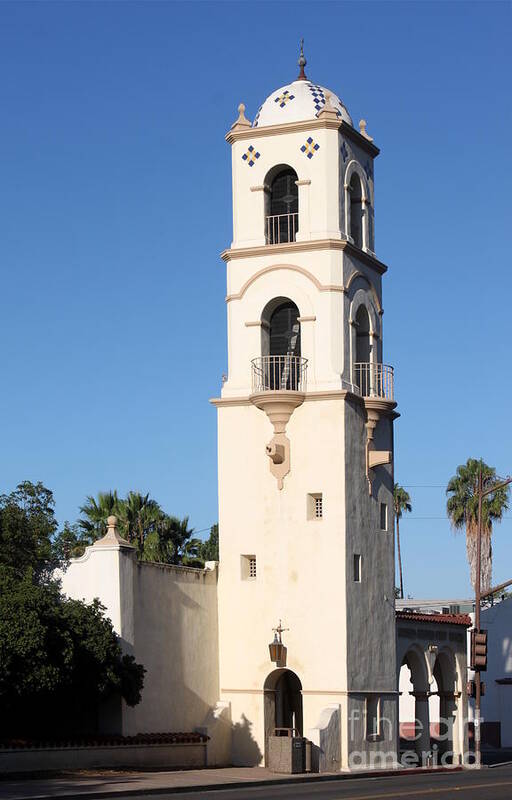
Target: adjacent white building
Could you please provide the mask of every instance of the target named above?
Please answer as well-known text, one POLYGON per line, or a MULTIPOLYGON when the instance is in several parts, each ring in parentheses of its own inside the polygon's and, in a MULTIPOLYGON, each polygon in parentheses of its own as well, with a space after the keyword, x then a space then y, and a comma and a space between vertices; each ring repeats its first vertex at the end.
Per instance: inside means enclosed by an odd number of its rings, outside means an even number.
MULTIPOLYGON (((512 597, 504 597, 481 609, 481 628, 488 631, 488 651, 487 670, 480 675, 485 685, 485 693, 481 701, 482 733, 482 746, 501 747, 508 748, 512 747, 512 597)), ((419 614, 424 613, 435 615, 438 619, 442 619, 443 615, 466 613, 474 620, 474 601, 470 599, 449 599, 427 600, 408 599, 396 601, 397 610, 402 611, 409 609, 419 614)), ((404 664, 400 672, 399 688, 400 694, 399 708, 400 728, 403 735, 408 736, 414 730, 415 706, 410 669, 404 664)), ((431 734, 435 736, 439 734, 440 705, 439 688, 434 678, 429 697, 429 713, 431 734)), ((471 726, 474 719, 474 701, 470 700, 468 706, 468 720, 471 726)), ((470 639, 468 631, 467 640, 467 659, 470 663, 470 639)), ((473 670, 468 670, 468 680, 472 680, 474 676, 473 670)))

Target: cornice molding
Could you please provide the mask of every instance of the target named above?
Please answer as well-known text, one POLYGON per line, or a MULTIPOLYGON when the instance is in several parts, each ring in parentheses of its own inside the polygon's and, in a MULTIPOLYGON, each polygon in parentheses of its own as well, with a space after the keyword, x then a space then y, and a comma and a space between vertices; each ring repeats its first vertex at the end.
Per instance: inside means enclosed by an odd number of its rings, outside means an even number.
POLYGON ((283 124, 237 130, 231 130, 225 135, 225 139, 229 144, 233 144, 238 141, 242 140, 262 138, 268 136, 306 131, 322 129, 331 129, 335 130, 342 127, 338 118, 335 120, 316 119, 310 120, 306 120, 283 124))
POLYGON ((227 248, 220 254, 222 259, 225 263, 238 258, 245 258, 263 256, 269 256, 275 254, 327 250, 335 250, 346 251, 349 255, 353 256, 372 268, 380 275, 384 274, 388 268, 384 263, 344 239, 313 239, 308 241, 292 242, 271 245, 271 244, 239 248, 227 248))
POLYGON ((380 149, 359 133, 350 125, 342 120, 323 117, 310 120, 306 120, 289 123, 252 128, 240 128, 235 130, 231 129, 225 136, 225 140, 231 145, 238 141, 250 139, 256 139, 271 136, 306 131, 324 129, 339 130, 345 136, 374 158, 380 154, 380 149))
MULTIPOLYGON (((304 402, 324 400, 342 400, 355 401, 361 405, 364 405, 364 398, 347 390, 341 389, 335 389, 331 390, 305 392, 304 402)), ((242 395, 237 397, 211 398, 209 402, 216 407, 237 406, 246 406, 252 404, 248 395, 242 395)))

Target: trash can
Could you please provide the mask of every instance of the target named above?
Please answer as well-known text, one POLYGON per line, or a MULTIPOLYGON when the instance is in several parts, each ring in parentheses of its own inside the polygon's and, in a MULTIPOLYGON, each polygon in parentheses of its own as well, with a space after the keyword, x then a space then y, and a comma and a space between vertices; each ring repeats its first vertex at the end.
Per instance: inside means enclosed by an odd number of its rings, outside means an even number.
POLYGON ((287 728, 275 728, 273 735, 269 736, 268 766, 269 770, 277 773, 290 774, 303 773, 305 770, 305 757, 306 739, 298 734, 297 729, 287 728))

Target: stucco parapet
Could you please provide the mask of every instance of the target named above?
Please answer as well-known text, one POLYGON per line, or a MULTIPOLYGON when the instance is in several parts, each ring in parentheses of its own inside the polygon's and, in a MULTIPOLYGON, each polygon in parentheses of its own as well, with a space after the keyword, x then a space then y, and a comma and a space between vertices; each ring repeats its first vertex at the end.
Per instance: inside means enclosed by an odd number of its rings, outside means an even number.
MULTIPOLYGON (((149 568, 159 568, 162 570, 169 572, 173 572, 179 576, 184 576, 187 574, 194 575, 198 577, 202 575, 207 578, 216 574, 216 568, 209 567, 201 568, 192 567, 184 565, 176 565, 147 561, 140 562, 137 562, 137 566, 142 569, 149 568)), ((210 563, 218 563, 216 562, 207 562, 210 563)))
POLYGON ((278 244, 272 244, 258 245, 250 247, 228 248, 221 252, 221 259, 226 262, 239 259, 262 256, 270 256, 274 254, 304 252, 302 251, 336 250, 345 251, 362 262, 370 266, 380 275, 384 274, 388 268, 384 263, 344 239, 330 239, 321 238, 278 244))
POLYGON ((225 140, 230 144, 249 139, 258 139, 266 137, 305 131, 324 129, 337 130, 348 139, 355 143, 363 150, 374 158, 380 154, 380 149, 343 120, 326 118, 315 119, 292 122, 283 124, 231 130, 226 133, 225 140))

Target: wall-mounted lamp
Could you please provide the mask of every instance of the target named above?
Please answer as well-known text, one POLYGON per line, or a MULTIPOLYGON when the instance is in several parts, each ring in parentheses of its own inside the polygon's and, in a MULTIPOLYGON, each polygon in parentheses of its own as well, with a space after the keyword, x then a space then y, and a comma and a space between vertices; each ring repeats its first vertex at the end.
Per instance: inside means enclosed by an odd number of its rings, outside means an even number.
POLYGON ((282 642, 282 632, 289 630, 282 628, 281 620, 279 620, 279 624, 277 628, 273 628, 274 634, 274 639, 269 645, 270 660, 278 665, 284 665, 286 662, 286 655, 287 649, 282 642))

